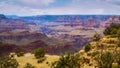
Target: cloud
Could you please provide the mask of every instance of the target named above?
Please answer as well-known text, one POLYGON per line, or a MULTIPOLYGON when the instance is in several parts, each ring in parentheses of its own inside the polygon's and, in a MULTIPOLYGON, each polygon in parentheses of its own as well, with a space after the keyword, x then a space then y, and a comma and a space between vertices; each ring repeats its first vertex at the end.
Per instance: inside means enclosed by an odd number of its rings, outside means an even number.
POLYGON ((72 1, 76 3, 77 1, 78 3, 81 2, 100 2, 101 4, 101 2, 114 4, 115 5, 120 5, 120 0, 83 0, 85 1, 81 0, 74 0, 72 1))
POLYGON ((2 13, 12 15, 18 15, 22 16, 27 15, 47 15, 45 14, 49 15, 48 14, 54 15, 73 14, 120 14, 119 12, 120 10, 120 6, 118 5, 114 5, 116 4, 108 3, 111 1, 103 0, 105 1, 101 0, 84 0, 86 1, 80 0, 72 0, 72 2, 67 1, 65 4, 68 4, 63 6, 62 4, 59 4, 59 0, 14 0, 10 1, 12 0, 7 0, 5 1, 0 2, 0 13, 2 13), (57 1, 57 2, 59 5, 60 6, 56 6, 48 7, 54 4, 55 2, 56 4, 56 1, 57 1))
POLYGON ((100 2, 101 1, 108 3, 114 4, 115 5, 119 5, 120 7, 120 0, 96 0, 100 2))
POLYGON ((79 7, 76 7, 72 5, 70 6, 71 5, 63 7, 58 7, 46 8, 42 9, 44 8, 38 9, 36 8, 24 7, 12 4, 9 4, 5 2, 1 2, 0 5, 1 14, 2 13, 9 14, 7 13, 12 14, 16 15, 16 14, 21 16, 26 15, 50 15, 48 14, 55 15, 59 15, 63 14, 61 15, 66 14, 99 14, 103 13, 103 9, 93 9, 95 8, 91 9, 86 9, 88 8, 84 9, 79 7))
POLYGON ((35 8, 39 8, 48 6, 56 1, 54 0, 11 0, 13 1, 9 0, 9 3, 15 4, 21 6, 35 8))
POLYGON ((120 5, 120 0, 105 0, 108 2, 118 5, 120 5))
MULTIPOLYGON (((106 14, 110 14, 108 13, 113 14, 111 13, 115 14, 116 13, 117 15, 119 10, 120 12, 120 6, 118 5, 117 5, 110 3, 111 1, 115 2, 120 1, 120 0, 84 0, 86 1, 78 0, 73 0, 73 4, 71 4, 75 7, 77 7, 81 9, 81 7, 84 11, 85 7, 87 9, 101 9, 105 12, 102 13, 106 12, 104 13, 109 12, 106 14)), ((89 11, 88 10, 88 12, 89 12, 89 11)), ((120 13, 119 12, 119 14, 120 14, 120 13)))
POLYGON ((33 9, 28 7, 24 7, 12 4, 9 4, 5 2, 0 2, 0 13, 2 14, 15 15, 21 15, 19 16, 26 15, 31 15, 33 11, 33 9))

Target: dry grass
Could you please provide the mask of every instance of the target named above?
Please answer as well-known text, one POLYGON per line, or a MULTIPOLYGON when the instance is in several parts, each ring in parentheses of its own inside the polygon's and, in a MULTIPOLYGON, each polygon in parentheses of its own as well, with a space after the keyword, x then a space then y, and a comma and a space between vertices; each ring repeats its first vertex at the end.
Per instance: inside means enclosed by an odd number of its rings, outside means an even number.
MULTIPOLYGON (((87 65, 89 64, 84 64, 82 68, 96 68, 94 67, 98 65, 97 64, 94 58, 96 58, 92 56, 91 54, 95 52, 100 52, 99 44, 100 46, 101 44, 104 45, 104 48, 102 48, 103 51, 107 51, 112 52, 114 51, 117 45, 116 42, 117 44, 118 39, 117 38, 113 38, 109 37, 109 38, 105 36, 104 37, 99 40, 101 41, 95 42, 97 41, 90 42, 91 46, 91 50, 89 52, 85 52, 83 47, 82 51, 81 49, 80 52, 80 53, 83 57, 88 58, 89 56, 90 61, 92 65, 92 66, 87 65), (88 55, 89 53, 90 55, 88 55)), ((119 47, 118 50, 120 49, 119 47)))
POLYGON ((33 54, 28 54, 28 55, 21 57, 16 57, 17 61, 19 62, 20 66, 19 68, 23 68, 24 67, 26 63, 28 63, 32 64, 32 65, 37 67, 38 68, 50 68, 49 63, 50 65, 51 63, 52 62, 57 61, 59 58, 59 56, 53 55, 46 55, 46 60, 41 63, 38 64, 37 61, 38 59, 35 58, 33 54), (47 61, 49 64, 46 63, 47 61))
MULTIPOLYGON (((46 59, 47 58, 43 63, 38 64, 37 61, 37 59, 33 56, 35 55, 28 54, 28 55, 21 57, 16 57, 17 60, 20 64, 20 68, 23 68, 24 67, 26 63, 28 63, 32 64, 32 65, 37 67, 38 68, 50 68, 49 63, 50 65, 51 63, 51 62, 57 61, 59 58, 59 56, 53 55, 46 55, 46 59), (48 62, 49 64, 45 64, 48 62)), ((88 53, 90 53, 90 54, 97 51, 98 51, 99 53, 100 49, 98 49, 98 43, 95 41, 94 41, 90 43, 92 48, 89 52, 85 52, 84 49, 84 48, 79 52, 82 58, 83 57, 88 58, 90 60, 90 64, 92 64, 92 66, 88 66, 90 65, 85 63, 86 64, 83 64, 82 68, 95 68, 96 64, 95 60, 93 59, 95 58, 90 55, 89 57, 88 53)), ((113 51, 116 46, 117 38, 111 38, 103 37, 99 42, 99 43, 104 44, 106 48, 102 50, 107 51, 113 51)))

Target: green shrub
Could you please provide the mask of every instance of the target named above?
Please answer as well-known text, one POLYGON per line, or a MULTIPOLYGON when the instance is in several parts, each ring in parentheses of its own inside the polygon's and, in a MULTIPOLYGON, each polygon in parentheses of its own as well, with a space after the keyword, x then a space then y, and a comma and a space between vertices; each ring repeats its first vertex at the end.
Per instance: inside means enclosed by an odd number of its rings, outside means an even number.
POLYGON ((35 66, 31 66, 33 65, 29 63, 25 63, 27 64, 23 67, 26 68, 37 68, 35 66))
POLYGON ((100 36, 97 32, 93 37, 93 41, 99 41, 101 37, 100 36))
POLYGON ((23 52, 20 52, 16 53, 18 57, 24 56, 25 53, 23 52))
POLYGON ((97 51, 93 51, 95 52, 91 53, 91 56, 94 57, 100 53, 97 51))
POLYGON ((33 51, 35 57, 38 58, 36 59, 43 58, 45 55, 45 50, 43 48, 39 48, 35 50, 34 49, 34 53, 33 51))
POLYGON ((98 68, 112 68, 112 64, 114 59, 112 54, 110 52, 107 52, 103 53, 97 57, 96 56, 97 65, 98 63, 98 68))
POLYGON ((37 59, 39 60, 36 62, 41 63, 47 58, 39 58, 41 59, 37 59))
POLYGON ((14 57, 2 57, 4 58, 0 58, 0 68, 18 68, 19 67, 19 63, 17 61, 14 57))
POLYGON ((51 68, 80 68, 80 58, 79 54, 73 55, 75 54, 66 54, 68 55, 61 56, 61 57, 57 62, 56 60, 53 64, 52 62, 51 68))
POLYGON ((90 51, 91 47, 91 45, 89 44, 87 44, 84 49, 86 53, 87 52, 90 51))
POLYGON ((105 29, 103 33, 105 34, 103 35, 113 35, 113 37, 118 35, 116 34, 119 34, 120 28, 120 24, 118 24, 112 23, 110 26, 105 29))

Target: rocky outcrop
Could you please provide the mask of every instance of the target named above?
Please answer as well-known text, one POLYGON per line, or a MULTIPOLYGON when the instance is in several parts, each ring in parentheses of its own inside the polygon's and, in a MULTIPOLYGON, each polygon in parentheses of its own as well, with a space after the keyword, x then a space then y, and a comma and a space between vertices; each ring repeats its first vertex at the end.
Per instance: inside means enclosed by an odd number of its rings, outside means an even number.
POLYGON ((105 21, 110 20, 111 17, 114 18, 114 22, 119 22, 119 18, 120 16, 119 15, 113 16, 115 15, 43 15, 41 16, 35 16, 25 17, 21 17, 21 19, 23 19, 27 21, 33 21, 31 22, 35 21, 33 22, 37 21, 37 23, 53 22, 60 23, 66 23, 63 25, 68 26, 78 26, 93 27, 97 27, 104 26, 102 27, 109 25, 107 24, 108 22, 105 24, 101 22, 107 22, 105 21), (104 25, 101 25, 102 24, 104 25))
POLYGON ((45 48, 46 51, 48 45, 43 42, 44 41, 39 40, 39 41, 32 42, 31 44, 27 45, 23 45, 19 46, 11 44, 0 43, 0 56, 4 56, 7 55, 12 52, 31 52, 36 49, 40 47, 45 48))
POLYGON ((111 16, 108 20, 101 22, 100 25, 102 27, 106 27, 110 26, 111 23, 115 23, 120 24, 120 16, 111 16))
POLYGON ((7 32, 7 33, 0 34, 0 41, 5 43, 12 44, 21 45, 25 45, 31 42, 38 40, 42 40, 46 42, 49 41, 46 39, 50 39, 44 34, 40 33, 33 33, 35 32, 31 33, 28 31, 23 31, 21 32, 11 33, 7 32))
POLYGON ((28 24, 29 25, 37 25, 35 23, 31 22, 24 21, 20 19, 11 19, 5 18, 7 17, 1 14, 0 17, 0 34, 2 32, 6 32, 11 31, 15 29, 22 29, 29 30, 28 24))
POLYGON ((99 27, 98 23, 91 17, 89 18, 84 22, 84 26, 87 27, 99 27))

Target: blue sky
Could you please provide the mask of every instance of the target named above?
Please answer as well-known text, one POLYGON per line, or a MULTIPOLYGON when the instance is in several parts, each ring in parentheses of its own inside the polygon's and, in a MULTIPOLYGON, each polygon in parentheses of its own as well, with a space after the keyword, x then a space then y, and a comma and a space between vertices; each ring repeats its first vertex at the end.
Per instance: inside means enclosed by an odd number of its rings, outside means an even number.
POLYGON ((108 14, 112 15, 120 15, 120 0, 0 0, 0 14, 13 15, 25 16, 36 15, 62 15, 67 14, 74 15, 72 14, 77 14, 81 15, 80 14, 84 15, 91 14, 89 15, 94 14, 110 15, 108 14))

